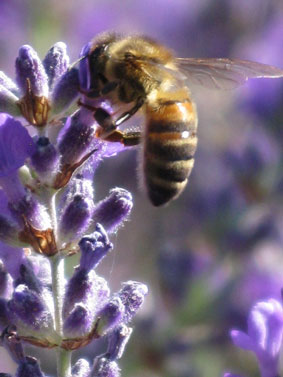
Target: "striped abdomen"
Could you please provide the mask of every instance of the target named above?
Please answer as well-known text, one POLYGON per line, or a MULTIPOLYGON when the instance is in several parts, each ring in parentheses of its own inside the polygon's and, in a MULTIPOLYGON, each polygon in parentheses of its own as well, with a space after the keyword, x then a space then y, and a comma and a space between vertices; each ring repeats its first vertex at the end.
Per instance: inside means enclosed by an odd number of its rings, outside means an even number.
POLYGON ((144 159, 143 164, 145 183, 149 197, 153 205, 158 206, 165 204, 180 195, 186 185, 194 163, 194 155, 197 144, 196 128, 197 130, 197 117, 194 105, 188 97, 182 101, 174 100, 165 100, 159 101, 160 106, 157 110, 148 105, 146 109, 146 125, 144 145, 144 159))

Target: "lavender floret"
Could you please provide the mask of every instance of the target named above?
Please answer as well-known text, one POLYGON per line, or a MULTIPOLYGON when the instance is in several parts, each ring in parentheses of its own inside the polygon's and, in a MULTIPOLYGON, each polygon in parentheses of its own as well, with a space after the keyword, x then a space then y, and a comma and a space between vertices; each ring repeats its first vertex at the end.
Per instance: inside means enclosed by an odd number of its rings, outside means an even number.
POLYGON ((126 190, 121 188, 115 188, 110 191, 110 195, 106 198, 97 204, 96 208, 94 209, 93 218, 93 223, 101 223, 104 227, 109 233, 115 232, 123 223, 128 217, 131 211, 133 204, 132 197, 130 193, 126 190))
POLYGON ((79 359, 76 363, 72 368, 72 377, 89 377, 90 370, 90 366, 87 360, 83 359, 79 359))
POLYGON ((58 42, 53 46, 50 49, 47 53, 43 61, 43 65, 47 74, 48 78, 48 82, 50 90, 53 88, 54 84, 66 71, 69 65, 69 58, 67 54, 67 48, 66 44, 62 42, 58 42))
POLYGON ((104 229, 100 224, 97 224, 95 232, 89 236, 85 236, 80 240, 79 244, 81 251, 80 269, 87 271, 89 271, 97 266, 100 262, 113 247, 112 243, 110 243, 107 234, 104 229))
POLYGON ((48 78, 44 68, 37 54, 30 45, 23 45, 19 50, 19 55, 16 61, 16 80, 19 86, 24 94, 28 91, 29 84, 31 90, 34 95, 48 97, 48 78))

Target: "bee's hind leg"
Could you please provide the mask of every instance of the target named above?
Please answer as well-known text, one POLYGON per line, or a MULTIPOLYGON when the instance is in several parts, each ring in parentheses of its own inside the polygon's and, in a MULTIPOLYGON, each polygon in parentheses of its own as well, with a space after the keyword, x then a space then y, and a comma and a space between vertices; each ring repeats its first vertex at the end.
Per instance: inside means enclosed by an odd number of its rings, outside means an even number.
POLYGON ((138 131, 134 132, 128 131, 130 132, 123 132, 119 130, 115 130, 106 136, 104 136, 100 137, 104 140, 112 142, 118 142, 124 145, 125 146, 133 146, 138 145, 141 141, 141 132, 138 131))

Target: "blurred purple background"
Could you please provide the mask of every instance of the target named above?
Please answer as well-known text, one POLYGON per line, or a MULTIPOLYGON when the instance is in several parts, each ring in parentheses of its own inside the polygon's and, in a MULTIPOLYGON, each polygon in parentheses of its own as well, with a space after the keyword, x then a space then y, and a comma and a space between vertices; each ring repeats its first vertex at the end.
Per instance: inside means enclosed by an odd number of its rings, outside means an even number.
MULTIPOLYGON (((244 360, 228 339, 228 329, 234 327, 245 328, 248 310, 259 298, 280 297, 280 290, 283 284, 283 234, 282 225, 283 203, 283 147, 283 80, 256 80, 248 83, 242 88, 229 92, 210 91, 196 87, 191 88, 199 113, 199 142, 194 169, 187 188, 180 198, 165 208, 155 209, 149 203, 144 193, 137 188, 137 151, 125 151, 117 157, 104 161, 96 175, 96 200, 103 198, 112 187, 120 186, 132 191, 135 201, 135 206, 130 220, 114 239, 115 251, 101 266, 101 273, 110 280, 113 289, 128 279, 135 279, 149 283, 151 293, 139 318, 135 323, 135 330, 122 362, 123 376, 158 377, 220 376, 225 369, 249 372, 249 376, 257 374, 256 365, 252 357, 246 356, 244 360)), ((43 58, 49 46, 60 40, 67 43, 72 61, 77 58, 83 45, 99 32, 110 30, 127 33, 142 33, 157 39, 175 51, 178 57, 224 57, 248 59, 283 67, 283 2, 275 0, 169 0, 81 1, 29 0, 1 0, 0 5, 0 69, 14 77, 14 63, 18 49, 23 44, 31 44, 43 58)), ((54 354, 44 351, 46 357, 42 363, 51 374, 54 354)), ((87 350, 90 360, 95 351, 89 346, 87 350)))

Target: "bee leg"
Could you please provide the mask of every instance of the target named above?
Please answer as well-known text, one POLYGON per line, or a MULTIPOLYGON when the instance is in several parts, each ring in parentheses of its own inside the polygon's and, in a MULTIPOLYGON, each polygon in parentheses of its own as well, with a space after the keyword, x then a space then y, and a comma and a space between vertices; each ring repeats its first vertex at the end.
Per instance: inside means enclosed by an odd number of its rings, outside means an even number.
POLYGON ((115 122, 115 126, 117 127, 129 119, 143 106, 144 102, 144 98, 139 97, 135 105, 129 110, 128 111, 123 113, 119 116, 115 122))
POLYGON ((138 145, 141 141, 141 132, 137 131, 138 132, 123 132, 119 130, 116 130, 112 132, 112 133, 105 137, 103 137, 103 141, 104 140, 112 142, 118 142, 124 145, 125 146, 133 146, 138 145))

